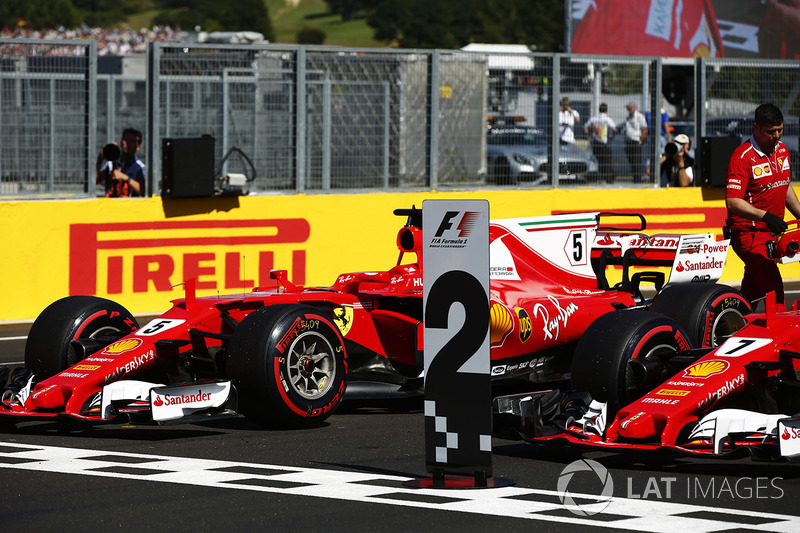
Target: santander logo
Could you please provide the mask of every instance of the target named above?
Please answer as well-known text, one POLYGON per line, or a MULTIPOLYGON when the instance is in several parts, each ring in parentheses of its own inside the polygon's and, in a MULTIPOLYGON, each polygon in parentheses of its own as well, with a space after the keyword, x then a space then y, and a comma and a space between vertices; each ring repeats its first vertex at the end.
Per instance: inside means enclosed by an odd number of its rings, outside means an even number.
POLYGON ((185 405, 209 401, 211 398, 211 393, 204 393, 199 389, 197 394, 184 394, 176 396, 164 396, 156 395, 156 397, 153 401, 153 405, 157 407, 176 405, 185 405))
POLYGON ((785 427, 781 435, 781 439, 786 441, 787 440, 791 440, 800 439, 800 428, 790 427, 785 427))

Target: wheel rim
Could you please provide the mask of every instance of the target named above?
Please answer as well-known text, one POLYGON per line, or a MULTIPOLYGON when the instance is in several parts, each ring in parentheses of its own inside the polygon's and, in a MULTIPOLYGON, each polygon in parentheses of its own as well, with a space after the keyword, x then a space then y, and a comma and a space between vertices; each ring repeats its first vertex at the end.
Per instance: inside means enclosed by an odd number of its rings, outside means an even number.
POLYGON ((336 370, 336 364, 333 347, 324 336, 317 332, 307 332, 302 334, 291 344, 286 363, 290 386, 296 393, 305 398, 312 399, 323 395, 332 387, 336 370))
POLYGON ((108 334, 118 334, 121 332, 120 328, 108 325, 104 326, 101 326, 94 330, 92 330, 90 334, 85 337, 87 338, 95 339, 101 336, 108 334))
POLYGON ((741 329, 746 324, 742 314, 736 308, 729 308, 724 310, 715 318, 712 328, 712 333, 711 337, 712 343, 712 347, 717 347, 730 337, 741 329))

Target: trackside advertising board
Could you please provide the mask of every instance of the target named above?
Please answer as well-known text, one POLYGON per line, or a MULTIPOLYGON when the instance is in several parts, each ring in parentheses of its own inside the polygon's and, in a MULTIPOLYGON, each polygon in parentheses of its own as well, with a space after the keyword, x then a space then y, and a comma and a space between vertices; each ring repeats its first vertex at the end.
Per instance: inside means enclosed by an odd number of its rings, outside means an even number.
POLYGON ((477 483, 484 482, 492 474, 491 439, 492 426, 489 339, 489 203, 484 200, 425 200, 423 204, 423 279, 425 398, 424 402, 426 467, 434 476, 448 474, 474 475, 477 483))
POLYGON ((794 1, 738 0, 566 0, 567 18, 566 52, 577 54, 651 56, 692 58, 696 57, 788 59, 796 59, 800 53, 795 36, 797 29, 795 21, 800 14, 800 6, 794 1))
MULTIPOLYGON (((0 198, 0 228, 2 232, 2 258, 0 269, 0 322, 32 321, 52 301, 75 294, 93 295, 117 301, 136 315, 159 314, 169 309, 171 300, 183 297, 185 278, 196 277, 198 297, 244 292, 274 283, 268 276, 271 269, 285 270, 292 283, 309 286, 330 286, 342 273, 391 268, 398 260, 397 233, 406 219, 392 215, 393 209, 421 206, 424 200, 485 199, 490 203, 492 218, 500 219, 582 212, 609 211, 643 214, 647 221, 646 234, 712 233, 721 242, 726 212, 721 190, 693 187, 661 189, 502 189, 354 194, 248 196, 237 198, 164 199, 160 198, 25 200, 0 198)), ((742 280, 743 264, 732 251, 728 253, 721 282, 736 285, 742 280)), ((800 261, 779 266, 784 280, 800 279, 800 261)), ((609 284, 619 281, 620 271, 612 268, 608 273, 609 284)))

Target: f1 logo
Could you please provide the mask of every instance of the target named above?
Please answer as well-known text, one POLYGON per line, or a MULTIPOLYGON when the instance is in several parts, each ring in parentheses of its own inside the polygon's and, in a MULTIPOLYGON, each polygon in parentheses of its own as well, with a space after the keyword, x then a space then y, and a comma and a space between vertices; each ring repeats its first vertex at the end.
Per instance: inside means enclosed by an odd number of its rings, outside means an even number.
MULTIPOLYGON (((475 223, 479 216, 478 212, 465 211, 459 224, 456 229, 459 231, 458 237, 468 237, 473 229, 475 223)), ((436 239, 443 236, 444 232, 452 228, 453 224, 452 220, 462 213, 459 211, 447 211, 442 219, 435 235, 436 239)))

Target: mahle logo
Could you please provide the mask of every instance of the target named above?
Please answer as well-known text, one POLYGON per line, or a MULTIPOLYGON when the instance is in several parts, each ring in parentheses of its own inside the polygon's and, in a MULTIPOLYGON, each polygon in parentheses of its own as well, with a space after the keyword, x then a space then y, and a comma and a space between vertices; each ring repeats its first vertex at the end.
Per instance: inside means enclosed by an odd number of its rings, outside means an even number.
POLYGON ((558 480, 557 489, 560 500, 566 509, 578 516, 591 516, 601 512, 609 505, 613 495, 613 481, 610 474, 604 466, 597 462, 589 459, 581 459, 571 463, 562 471, 558 480), (578 503, 570 488, 570 484, 574 488, 579 484, 578 479, 584 479, 583 487, 588 482, 591 487, 595 482, 596 477, 602 485, 601 494, 597 497, 583 494, 576 498, 584 500, 594 500, 587 503, 578 503))

